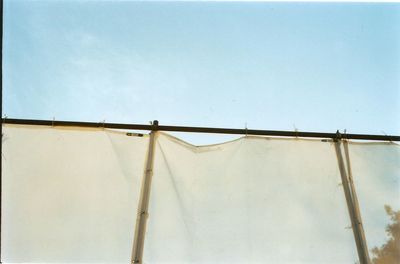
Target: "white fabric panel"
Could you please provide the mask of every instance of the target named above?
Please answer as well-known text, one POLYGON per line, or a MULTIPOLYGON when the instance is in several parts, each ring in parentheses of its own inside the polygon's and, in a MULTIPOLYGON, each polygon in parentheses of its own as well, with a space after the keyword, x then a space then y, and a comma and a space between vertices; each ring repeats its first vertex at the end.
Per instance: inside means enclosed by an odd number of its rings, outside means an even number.
POLYGON ((68 262, 94 262, 98 263, 115 262, 128 263, 130 259, 140 189, 148 143, 148 137, 128 136, 124 133, 98 129, 61 128, 3 125, 3 148, 2 159, 3 165, 2 238, 2 262, 37 262, 41 263, 68 262))
MULTIPOLYGON (((247 137, 221 144, 197 147, 163 133, 158 133, 155 153, 154 172, 150 197, 149 221, 145 240, 144 263, 356 263, 357 255, 333 143, 319 140, 247 137)), ((148 137, 128 136, 124 133, 101 129, 89 129, 3 125, 3 143, 2 256, 3 262, 37 262, 44 263, 67 262, 128 263, 130 259, 140 190, 148 144, 148 137)), ((350 142, 350 154, 352 170, 369 248, 382 245, 386 240, 385 227, 389 221, 384 209, 386 204, 396 210, 400 210, 400 146, 392 143, 358 143, 350 142)))
POLYGON ((259 137, 245 137, 235 141, 217 145, 196 147, 162 133, 158 136, 155 154, 155 163, 150 202, 149 217, 144 256, 145 263, 354 263, 358 259, 345 200, 334 147, 332 143, 319 140, 289 139, 274 139, 259 137))
POLYGON ((400 145, 393 143, 353 143, 349 144, 349 152, 355 187, 357 193, 367 241, 369 249, 383 245, 387 239, 385 229, 390 220, 389 216, 385 212, 384 206, 387 205, 396 211, 400 210, 400 145))

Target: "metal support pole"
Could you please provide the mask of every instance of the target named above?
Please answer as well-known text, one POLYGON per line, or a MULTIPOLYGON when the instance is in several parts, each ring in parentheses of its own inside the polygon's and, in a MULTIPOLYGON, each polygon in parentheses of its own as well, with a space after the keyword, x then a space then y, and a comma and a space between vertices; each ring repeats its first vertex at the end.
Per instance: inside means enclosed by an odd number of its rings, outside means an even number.
MULTIPOLYGON (((322 138, 326 139, 329 138, 333 139, 337 138, 335 133, 310 132, 294 131, 261 130, 249 129, 220 128, 206 127, 198 127, 176 126, 171 126, 161 125, 156 127, 158 131, 184 132, 197 133, 207 133, 247 135, 258 135, 267 136, 288 137, 322 138)), ((16 119, 8 118, 6 119, 1 119, 3 124, 35 125, 51 126, 84 127, 96 127, 116 129, 148 130, 153 130, 153 125, 135 124, 109 123, 103 122, 99 123, 91 122, 61 121, 53 120, 44 120, 16 119)), ((347 139, 366 140, 389 141, 400 141, 400 136, 388 135, 378 135, 356 134, 345 134, 341 138, 347 139)))
POLYGON ((358 221, 358 226, 360 230, 359 235, 360 233, 360 240, 362 241, 363 245, 364 254, 368 262, 366 263, 370 263, 369 253, 367 243, 363 226, 361 214, 360 212, 358 199, 353 179, 349 152, 348 142, 347 140, 343 140, 343 144, 345 153, 347 168, 349 184, 351 193, 353 200, 353 204, 355 212, 356 217, 358 221))
POLYGON ((158 121, 154 121, 153 124, 154 127, 152 132, 150 134, 149 145, 146 164, 146 170, 145 168, 142 184, 141 194, 138 208, 134 240, 131 259, 131 263, 143 263, 143 256, 144 244, 146 229, 148 214, 148 210, 152 177, 153 175, 153 167, 154 161, 155 143, 156 141, 158 121))
MULTIPOLYGON (((4 5, 3 1, 1 1, 0 6, 0 16, 1 14, 0 23, 0 55, 0 115, 1 119, 3 117, 3 113, 2 108, 3 110, 3 76, 3 5, 4 5)), ((2 177, 2 157, 0 159, 0 242, 2 237, 1 233, 2 229, 2 177)), ((2 156, 2 148, 3 137, 2 126, 1 124, 0 131, 0 152, 2 156)), ((2 263, 2 248, 0 245, 0 263, 2 263)))
POLYGON ((360 263, 361 264, 370 264, 368 249, 363 228, 362 223, 361 216, 359 210, 358 200, 356 195, 351 173, 350 163, 350 159, 348 153, 348 149, 345 145, 347 167, 343 158, 341 147, 341 136, 339 132, 337 132, 337 137, 335 140, 335 147, 339 169, 340 171, 342 182, 343 187, 347 205, 352 225, 352 228, 355 240, 360 263))

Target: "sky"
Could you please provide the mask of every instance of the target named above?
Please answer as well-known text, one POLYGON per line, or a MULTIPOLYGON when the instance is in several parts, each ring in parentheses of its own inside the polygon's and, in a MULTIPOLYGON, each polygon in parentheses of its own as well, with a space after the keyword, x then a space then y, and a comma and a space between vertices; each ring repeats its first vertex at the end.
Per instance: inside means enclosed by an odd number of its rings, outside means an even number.
MULTIPOLYGON (((157 119, 163 125, 202 126, 277 130, 334 132, 338 129, 349 133, 390 134, 400 135, 400 5, 395 3, 308 3, 179 1, 80 1, 76 0, 50 1, 4 0, 3 72, 3 114, 10 118, 43 119, 101 122, 144 123, 157 119)), ((238 137, 233 135, 186 134, 174 133, 179 137, 194 144, 211 144, 238 137)))
MULTIPOLYGON (((242 2, 48 1, 5 0, 4 5, 3 70, 3 114, 10 118, 47 119, 102 122, 145 123, 156 119, 164 125, 204 126, 258 129, 333 132, 346 129, 348 133, 387 134, 400 135, 400 5, 395 3, 300 3, 242 2)), ((184 134, 178 136, 196 144, 214 143, 233 138, 234 136, 184 134)))

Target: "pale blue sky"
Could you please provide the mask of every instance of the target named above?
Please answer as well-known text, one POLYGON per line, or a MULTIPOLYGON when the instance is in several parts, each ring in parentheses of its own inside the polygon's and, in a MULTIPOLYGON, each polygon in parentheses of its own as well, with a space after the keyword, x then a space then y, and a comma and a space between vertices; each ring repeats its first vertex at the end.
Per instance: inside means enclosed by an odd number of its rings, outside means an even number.
MULTIPOLYGON (((161 124, 244 128, 246 123, 249 128, 262 129, 315 131, 331 132, 346 128, 350 133, 400 134, 400 4, 348 3, 307 3, 175 2, 60 1, 25 1, 7 0, 4 7, 3 113, 11 118, 27 118, 69 120, 145 123, 156 118, 161 124)), ((185 136, 194 143, 205 143, 215 140, 207 136, 185 136)))

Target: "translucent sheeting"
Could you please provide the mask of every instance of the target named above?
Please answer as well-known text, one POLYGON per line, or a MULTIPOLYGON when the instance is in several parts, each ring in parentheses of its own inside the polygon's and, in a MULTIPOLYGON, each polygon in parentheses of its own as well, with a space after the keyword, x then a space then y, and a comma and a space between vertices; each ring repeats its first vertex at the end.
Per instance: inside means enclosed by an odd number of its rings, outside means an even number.
MULTIPOLYGON (((358 258, 339 171, 335 148, 330 140, 285 139, 258 137, 247 137, 221 144, 197 147, 163 133, 157 133, 153 177, 151 185, 149 216, 144 249, 144 263, 356 263, 358 258)), ((54 263, 67 262, 128 263, 130 259, 145 161, 149 141, 148 137, 128 136, 124 133, 101 129, 57 128, 31 126, 3 125, 3 145, 2 162, 3 168, 2 225, 1 242, 3 262, 27 262, 54 263)), ((389 205, 394 210, 400 210, 400 146, 390 143, 349 143, 349 150, 352 170, 369 250, 386 242, 385 226, 390 222, 383 205, 389 205)))
POLYGON ((2 224, 2 262, 38 262, 42 263, 67 262, 117 262, 128 263, 130 259, 140 186, 144 168, 144 161, 148 143, 148 137, 137 137, 100 129, 69 129, 15 126, 5 125, 3 129, 3 148, 2 159, 3 163, 2 224))
POLYGON ((355 186, 357 193, 367 241, 369 249, 381 246, 386 243, 388 237, 385 231, 386 226, 390 223, 390 218, 387 214, 384 208, 386 204, 396 211, 400 210, 400 146, 394 143, 350 143, 349 147, 349 151, 355 186))
POLYGON ((247 137, 231 142, 214 146, 195 147, 164 134, 159 134, 156 155, 150 203, 150 214, 145 246, 145 263, 321 263, 354 263, 357 259, 356 250, 345 200, 333 144, 319 140, 287 139, 270 139, 258 137, 247 137))

